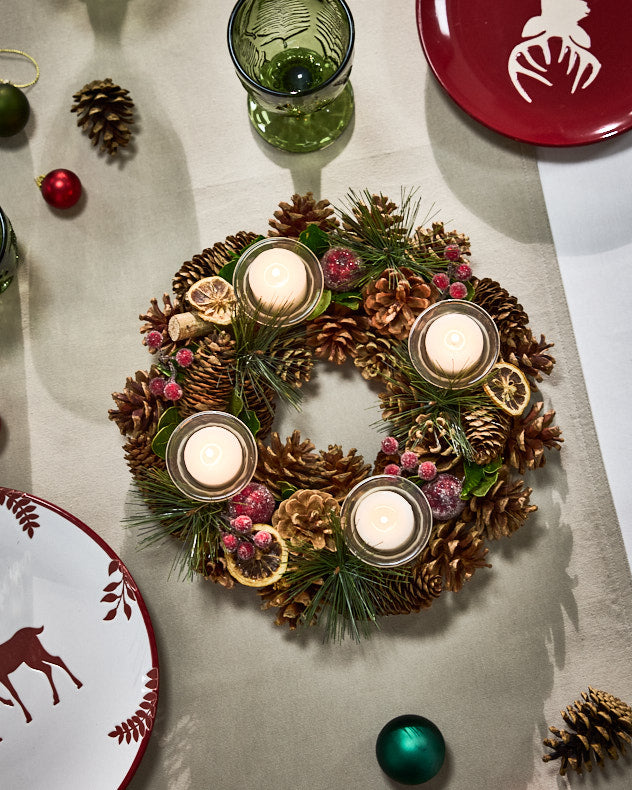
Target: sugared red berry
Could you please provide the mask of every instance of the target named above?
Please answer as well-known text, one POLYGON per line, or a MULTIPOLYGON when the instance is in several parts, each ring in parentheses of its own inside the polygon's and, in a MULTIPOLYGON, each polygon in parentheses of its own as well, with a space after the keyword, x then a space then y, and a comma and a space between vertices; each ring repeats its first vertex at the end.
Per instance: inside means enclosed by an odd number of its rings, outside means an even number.
POLYGON ((162 333, 156 330, 151 330, 153 331, 148 332, 145 339, 146 341, 146 345, 151 349, 155 350, 161 347, 163 342, 163 338, 162 333))
POLYGON ((177 363, 182 367, 186 367, 190 366, 192 362, 194 357, 193 353, 190 349, 186 348, 180 348, 176 353, 175 358, 177 363))
POLYGON ((417 454, 411 451, 406 451, 401 455, 400 462, 401 466, 404 470, 409 471, 413 470, 417 466, 418 462, 418 458, 417 454))
POLYGON ((401 470, 400 466, 394 463, 389 463, 384 469, 384 475, 399 476, 401 475, 401 470))
POLYGON ((461 481, 453 475, 441 473, 432 481, 422 486, 422 490, 428 501, 435 519, 442 522, 447 521, 459 515, 465 507, 465 501, 460 498, 462 487, 461 481))
POLYGON ((445 247, 444 252, 444 257, 449 260, 453 262, 457 261, 459 258, 461 253, 459 245, 454 244, 450 244, 445 247))
POLYGON ((241 561, 247 561, 252 559, 255 553, 255 549, 252 543, 244 541, 239 543, 237 551, 237 555, 241 561))
POLYGON ((468 263, 461 263, 456 269, 455 275, 457 279, 461 281, 465 281, 469 280, 472 276, 472 270, 468 263))
POLYGON ((399 448, 399 444, 396 438, 391 436, 388 436, 382 440, 381 444, 381 448, 384 453, 388 455, 395 454, 399 448))
POLYGON ((258 483, 251 483, 246 486, 231 499, 228 510, 230 518, 235 518, 241 515, 246 515, 250 517, 253 523, 269 523, 275 508, 275 501, 273 495, 265 485, 258 483))
POLYGON ((238 549, 239 541, 237 537, 231 533, 223 533, 221 539, 226 552, 233 553, 238 549))
POLYGON ((434 479, 437 475, 437 467, 432 461, 426 461, 419 464, 418 475, 422 480, 426 481, 430 481, 434 479))
POLYGON ((456 299, 463 299, 467 294, 467 289, 465 285, 461 282, 455 282, 450 285, 449 292, 451 298, 456 299))
POLYGON ((325 287, 334 291, 344 291, 349 289, 363 269, 363 264, 361 259, 351 250, 340 247, 335 247, 328 250, 321 259, 321 266, 323 271, 325 287))
POLYGON ((167 380, 161 377, 155 377, 149 380, 149 387, 150 391, 154 396, 159 397, 163 396, 165 387, 167 380))
POLYGON ((176 401, 182 397, 183 391, 181 387, 178 383, 173 380, 170 380, 165 384, 163 393, 165 398, 169 400, 176 401))
POLYGON ((261 530, 256 533, 254 537, 254 542, 257 548, 264 550, 269 547, 272 541, 272 535, 269 531, 261 530))
POLYGON ((445 291, 449 287, 450 283, 449 277, 444 273, 438 273, 433 276, 432 281, 436 288, 441 291, 445 291))
POLYGON ((250 531, 252 527, 253 523, 252 518, 247 515, 240 515, 232 520, 231 524, 235 530, 242 533, 246 533, 250 531))

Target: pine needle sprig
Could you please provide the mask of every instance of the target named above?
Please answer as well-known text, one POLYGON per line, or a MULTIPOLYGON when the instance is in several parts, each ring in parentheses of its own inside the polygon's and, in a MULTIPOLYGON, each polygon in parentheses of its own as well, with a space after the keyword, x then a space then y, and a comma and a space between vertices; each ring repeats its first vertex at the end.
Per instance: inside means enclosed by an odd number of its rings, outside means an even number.
MULTIPOLYGON (((302 394, 297 388, 281 378, 277 373, 278 363, 274 351, 281 341, 291 342, 300 347, 305 335, 305 326, 287 327, 284 323, 284 311, 280 311, 270 320, 266 318, 267 323, 258 323, 258 314, 250 315, 239 304, 233 316, 232 326, 235 339, 234 382, 237 394, 247 406, 247 385, 249 381, 258 399, 266 404, 271 413, 275 411, 268 395, 270 389, 283 400, 299 410, 302 394)), ((291 375, 294 370, 287 370, 291 375)))
POLYGON ((368 565, 351 553, 345 543, 339 516, 331 512, 329 517, 335 542, 335 551, 318 550, 309 544, 302 544, 291 549, 293 555, 291 564, 283 579, 287 598, 291 599, 300 595, 316 585, 318 589, 299 621, 300 626, 312 624, 318 618, 324 629, 324 641, 341 642, 348 634, 358 643, 363 637, 368 638, 374 628, 379 628, 378 615, 381 589, 394 581, 403 581, 408 571, 396 568, 379 568, 368 565))
POLYGON ((203 502, 189 498, 177 488, 166 471, 152 468, 143 479, 136 482, 137 487, 135 504, 147 506, 125 519, 129 526, 138 528, 142 536, 140 543, 141 547, 157 544, 170 536, 177 537, 181 543, 180 549, 173 562, 172 571, 178 566, 178 577, 193 578, 194 574, 215 558, 219 548, 220 532, 228 526, 224 502, 203 502))
POLYGON ((440 388, 425 380, 413 366, 406 343, 394 347, 394 356, 398 359, 397 374, 385 373, 383 379, 401 390, 396 396, 399 408, 397 414, 392 415, 388 421, 392 435, 400 441, 407 438, 411 427, 419 416, 431 421, 438 433, 444 433, 456 454, 470 461, 474 461, 474 452, 462 424, 462 414, 466 411, 471 411, 482 406, 492 407, 492 402, 483 390, 480 382, 473 386, 460 389, 452 387, 440 388))
POLYGON ((399 206, 395 213, 385 213, 381 207, 389 202, 383 194, 373 195, 367 188, 359 192, 350 190, 343 205, 338 210, 343 223, 343 229, 331 231, 330 236, 332 246, 340 245, 352 250, 364 261, 366 268, 355 285, 361 287, 379 278, 386 269, 392 269, 398 277, 403 276, 401 269, 406 268, 429 281, 436 272, 448 270, 449 262, 419 249, 412 240, 422 200, 416 197, 417 189, 407 190, 402 188, 399 206))

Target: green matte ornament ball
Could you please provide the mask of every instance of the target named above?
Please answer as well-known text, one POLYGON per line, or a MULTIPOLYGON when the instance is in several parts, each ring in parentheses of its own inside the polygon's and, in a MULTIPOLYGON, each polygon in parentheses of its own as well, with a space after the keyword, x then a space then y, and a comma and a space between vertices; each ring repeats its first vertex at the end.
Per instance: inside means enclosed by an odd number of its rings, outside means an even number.
POLYGON ((409 785, 421 784, 433 778, 439 771, 444 763, 446 749, 444 739, 440 731, 433 722, 421 716, 410 714, 397 717, 387 723, 378 736, 376 744, 376 754, 379 765, 388 777, 402 784, 409 785))
POLYGON ((25 126, 28 120, 30 113, 30 106, 27 97, 21 90, 10 83, 0 83, 0 137, 10 137, 20 132, 25 126))

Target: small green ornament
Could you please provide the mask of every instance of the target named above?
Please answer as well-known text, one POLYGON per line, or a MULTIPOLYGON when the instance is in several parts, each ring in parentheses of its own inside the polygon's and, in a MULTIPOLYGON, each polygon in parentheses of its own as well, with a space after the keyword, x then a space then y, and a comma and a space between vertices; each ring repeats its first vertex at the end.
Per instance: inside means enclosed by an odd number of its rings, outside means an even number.
POLYGON ((440 731, 433 722, 421 716, 410 714, 394 718, 385 725, 378 736, 376 744, 376 756, 381 769, 393 780, 406 785, 415 785, 427 782, 439 772, 445 760, 445 741, 440 731))
POLYGON ((0 83, 0 137, 9 137, 19 133, 25 126, 28 120, 30 113, 30 106, 27 98, 23 91, 11 83, 0 83))

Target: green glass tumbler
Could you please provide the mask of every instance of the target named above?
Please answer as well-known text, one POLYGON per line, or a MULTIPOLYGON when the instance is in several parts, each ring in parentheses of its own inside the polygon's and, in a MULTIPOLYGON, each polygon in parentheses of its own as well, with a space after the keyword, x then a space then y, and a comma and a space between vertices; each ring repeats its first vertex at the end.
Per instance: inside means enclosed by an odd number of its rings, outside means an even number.
POLYGON ((238 76, 247 91, 249 117, 257 133, 274 147, 293 152, 308 152, 324 148, 340 136, 351 120, 354 109, 353 91, 349 79, 352 65, 354 42, 354 25, 351 13, 344 0, 239 0, 231 14, 228 27, 228 46, 238 76))
POLYGON ((10 286, 16 272, 19 261, 16 238, 11 223, 0 207, 0 295, 10 286))

